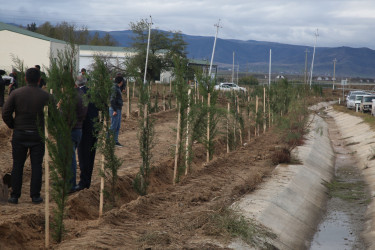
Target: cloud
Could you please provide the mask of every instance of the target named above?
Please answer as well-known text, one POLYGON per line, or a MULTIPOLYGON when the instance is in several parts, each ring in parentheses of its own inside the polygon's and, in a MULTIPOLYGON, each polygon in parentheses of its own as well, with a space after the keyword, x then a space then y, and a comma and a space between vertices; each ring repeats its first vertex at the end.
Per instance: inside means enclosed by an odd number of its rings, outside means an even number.
POLYGON ((338 46, 369 47, 375 49, 373 42, 375 38, 373 30, 375 21, 373 13, 375 9, 375 1, 371 0, 303 0, 235 0, 231 1, 225 0, 191 0, 187 1, 157 0, 134 1, 126 0, 116 0, 110 1, 96 0, 86 1, 78 0, 52 1, 36 0, 32 1, 18 0, 16 4, 8 6, 6 11, 2 11, 1 21, 19 23, 25 25, 32 22, 39 24, 49 21, 53 23, 65 21, 81 26, 86 26, 90 29, 96 29, 108 31, 129 29, 129 23, 138 21, 152 15, 154 26, 161 29, 178 31, 191 35, 214 36, 216 31, 214 25, 220 18, 222 27, 219 31, 219 37, 226 39, 256 40, 296 44, 312 46, 315 40, 314 31, 318 28, 320 32, 317 46, 338 46))

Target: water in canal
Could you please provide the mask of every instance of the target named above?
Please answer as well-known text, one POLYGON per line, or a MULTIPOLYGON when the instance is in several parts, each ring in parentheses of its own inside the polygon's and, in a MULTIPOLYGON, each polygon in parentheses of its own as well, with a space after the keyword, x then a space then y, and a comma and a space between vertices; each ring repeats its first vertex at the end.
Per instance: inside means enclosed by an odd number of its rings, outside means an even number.
POLYGON ((329 125, 329 132, 336 158, 335 163, 335 176, 331 183, 327 184, 331 198, 328 201, 325 215, 324 215, 311 244, 310 250, 323 249, 331 250, 358 249, 366 249, 364 242, 360 235, 363 230, 365 213, 369 200, 369 195, 366 190, 366 186, 362 177, 356 165, 355 151, 349 148, 346 141, 347 138, 342 137, 333 119, 328 117, 326 120, 329 125))

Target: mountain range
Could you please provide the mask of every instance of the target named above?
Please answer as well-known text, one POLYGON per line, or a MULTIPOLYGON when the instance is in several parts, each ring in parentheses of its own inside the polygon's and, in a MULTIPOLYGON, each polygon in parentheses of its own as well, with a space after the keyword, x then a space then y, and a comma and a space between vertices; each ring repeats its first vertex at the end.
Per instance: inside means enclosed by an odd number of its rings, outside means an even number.
MULTIPOLYGON (((217 38, 214 61, 221 69, 231 70, 233 62, 233 51, 235 55, 235 67, 239 66, 239 72, 268 73, 269 65, 269 54, 272 49, 272 73, 289 74, 296 74, 303 75, 305 70, 306 49, 308 50, 307 57, 307 69, 309 72, 311 66, 313 51, 313 47, 260 41, 249 40, 245 41, 232 39, 225 39, 217 38)), ((334 66, 334 59, 336 59, 335 70, 336 77, 356 77, 371 78, 375 77, 375 50, 367 48, 337 47, 316 47, 313 71, 314 75, 329 76, 333 76, 334 66)), ((215 37, 195 36, 183 34, 183 38, 187 44, 187 54, 188 58, 193 59, 206 60, 209 64, 211 57, 215 37)), ((122 31, 113 31, 109 32, 112 37, 117 40, 120 46, 130 47, 132 42, 131 38, 133 34, 131 30, 124 30, 122 31)), ((103 35, 104 31, 96 31, 103 35)))

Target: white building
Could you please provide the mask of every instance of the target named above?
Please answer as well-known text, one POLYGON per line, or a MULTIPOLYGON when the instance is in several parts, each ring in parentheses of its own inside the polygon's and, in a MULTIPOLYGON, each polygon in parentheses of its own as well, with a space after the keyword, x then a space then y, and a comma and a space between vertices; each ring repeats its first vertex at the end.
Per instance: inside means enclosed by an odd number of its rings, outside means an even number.
MULTIPOLYGON (((50 57, 55 58, 58 51, 63 51, 70 45, 64 41, 55 39, 12 25, 7 24, 0 22, 0 69, 4 70, 9 74, 15 65, 14 59, 18 59, 24 63, 24 69, 38 65, 42 66, 42 71, 47 72, 46 69, 50 67, 50 57)), ((131 48, 108 46, 98 46, 80 45, 77 57, 77 75, 81 68, 91 69, 91 66, 94 62, 94 56, 97 55, 106 57, 107 63, 120 69, 124 69, 124 61, 136 54, 136 51, 131 48)), ((160 81, 166 83, 170 81, 173 77, 171 72, 165 71, 160 74, 160 81)), ((162 56, 164 52, 159 53, 162 56)))
POLYGON ((24 63, 24 68, 33 67, 38 64, 43 68, 48 68, 50 65, 50 55, 55 56, 58 50, 62 50, 67 46, 66 42, 48 37, 37 33, 26 30, 22 28, 0 22, 0 59, 0 69, 4 70, 8 73, 10 73, 12 68, 15 64, 13 59, 18 59, 24 63))
POLYGON ((124 62, 129 58, 135 55, 137 53, 133 49, 124 47, 104 46, 79 45, 79 68, 85 68, 90 70, 91 67, 94 62, 94 56, 101 56, 106 57, 108 63, 116 67, 123 68, 124 66, 124 62))

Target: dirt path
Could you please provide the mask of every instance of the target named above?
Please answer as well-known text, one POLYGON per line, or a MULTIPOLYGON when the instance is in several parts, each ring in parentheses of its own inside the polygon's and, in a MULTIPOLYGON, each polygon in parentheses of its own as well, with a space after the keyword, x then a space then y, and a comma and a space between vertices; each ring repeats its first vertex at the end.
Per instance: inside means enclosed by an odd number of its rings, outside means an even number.
POLYGON ((364 231, 364 225, 366 210, 370 200, 370 194, 366 189, 366 185, 360 170, 358 169, 356 155, 351 149, 347 147, 347 142, 338 128, 333 117, 327 116, 325 120, 328 124, 330 137, 335 154, 335 176, 332 182, 328 184, 330 199, 327 204, 326 212, 320 224, 312 242, 310 249, 366 249, 365 242, 360 234, 364 231))

